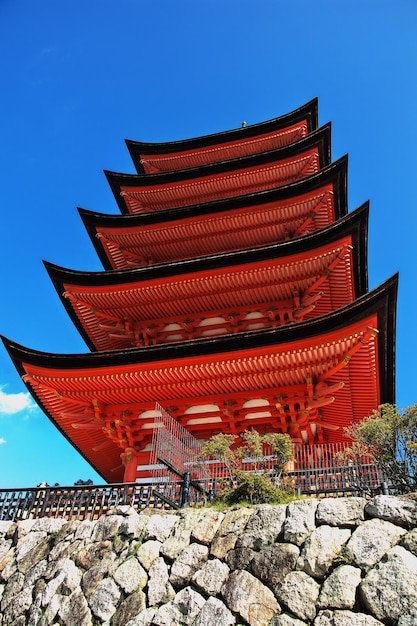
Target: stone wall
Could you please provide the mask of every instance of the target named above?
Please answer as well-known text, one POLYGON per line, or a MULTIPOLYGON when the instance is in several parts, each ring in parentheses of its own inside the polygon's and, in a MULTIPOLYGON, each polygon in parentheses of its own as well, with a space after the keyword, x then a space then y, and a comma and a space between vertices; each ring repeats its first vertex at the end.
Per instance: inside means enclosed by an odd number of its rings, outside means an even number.
POLYGON ((187 509, 177 513, 149 511, 138 513, 124 506, 97 521, 27 520, 17 523, 0 520, 0 625, 5 626, 89 625, 124 626, 229 626, 234 625, 267 626, 377 626, 383 624, 402 626, 417 626, 417 503, 414 499, 378 496, 369 501, 359 498, 350 498, 296 501, 288 505, 266 505, 220 512, 213 509, 187 509))

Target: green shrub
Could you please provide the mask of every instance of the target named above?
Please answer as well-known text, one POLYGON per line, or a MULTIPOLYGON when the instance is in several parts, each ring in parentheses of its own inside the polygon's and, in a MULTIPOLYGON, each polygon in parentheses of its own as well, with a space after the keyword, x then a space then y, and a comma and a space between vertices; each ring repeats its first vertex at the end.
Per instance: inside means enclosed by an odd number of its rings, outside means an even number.
POLYGON ((229 505, 240 504, 246 502, 251 505, 265 503, 283 503, 292 500, 296 495, 291 483, 283 483, 279 486, 272 484, 265 474, 249 473, 239 471, 236 476, 237 480, 237 486, 233 487, 225 486, 217 492, 216 499, 229 505))

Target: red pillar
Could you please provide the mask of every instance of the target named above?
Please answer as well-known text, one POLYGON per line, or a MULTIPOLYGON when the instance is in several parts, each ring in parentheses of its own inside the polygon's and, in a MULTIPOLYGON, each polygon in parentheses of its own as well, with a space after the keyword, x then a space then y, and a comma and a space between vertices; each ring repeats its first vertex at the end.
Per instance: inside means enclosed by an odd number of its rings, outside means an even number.
POLYGON ((136 481, 137 471, 137 454, 134 448, 126 448, 121 455, 122 462, 125 468, 123 482, 128 483, 132 483, 136 481))

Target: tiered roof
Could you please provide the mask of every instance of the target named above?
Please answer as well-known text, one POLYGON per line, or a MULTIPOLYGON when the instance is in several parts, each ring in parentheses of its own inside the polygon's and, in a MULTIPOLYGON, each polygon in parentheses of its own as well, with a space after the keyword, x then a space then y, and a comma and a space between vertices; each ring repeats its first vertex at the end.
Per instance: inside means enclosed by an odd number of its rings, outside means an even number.
POLYGON ((79 209, 87 230, 105 269, 123 269, 219 253, 229 250, 236 250, 248 247, 252 248, 297 238, 324 228, 347 213, 347 156, 324 168, 313 176, 277 189, 245 195, 224 200, 154 212, 126 215, 112 215, 94 213, 79 209))
POLYGON ((393 352, 386 349, 393 340, 397 281, 395 276, 379 289, 363 296, 347 307, 316 319, 284 327, 137 349, 78 355, 53 355, 30 350, 8 341, 6 346, 18 370, 37 401, 56 425, 107 480, 115 482, 123 479, 123 469, 120 465, 120 452, 128 447, 143 451, 140 462, 147 463, 152 432, 155 424, 155 401, 161 404, 197 437, 206 438, 216 431, 238 434, 253 426, 260 432, 274 430, 290 433, 296 440, 308 442, 340 440, 340 428, 360 419, 380 403, 392 401, 394 378, 393 352))
POLYGON ((185 169, 269 151, 288 145, 306 136, 318 128, 318 102, 316 98, 292 112, 269 121, 256 124, 225 132, 184 140, 160 143, 150 143, 131 141, 126 141, 127 146, 138 173, 153 173, 185 169))
POLYGON ((307 443, 341 440, 343 427, 365 416, 380 403, 394 401, 394 343, 397 276, 369 294, 367 283, 367 203, 347 216, 346 187, 347 157, 330 166, 330 124, 317 131, 317 100, 290 114, 266 123, 190 140, 160 144, 126 142, 138 171, 138 175, 106 174, 123 215, 109 216, 79 210, 106 271, 81 273, 46 263, 51 278, 71 318, 92 352, 84 355, 53 355, 27 349, 6 339, 5 344, 26 385, 50 419, 106 480, 114 482, 130 476, 132 463, 147 465, 157 402, 197 437, 204 439, 219 431, 241 434, 246 428, 289 433, 295 441, 307 443))
POLYGON ((46 264, 51 278, 70 316, 91 350, 99 351, 161 343, 268 327, 276 327, 322 315, 348 304, 367 291, 366 252, 368 204, 360 209, 314 234, 286 242, 252 249, 122 271, 110 271, 98 273, 78 272, 46 264))
POLYGON ((150 174, 135 175, 106 172, 107 178, 121 212, 130 214, 143 213, 196 204, 204 202, 223 199, 276 188, 311 176, 330 163, 330 123, 321 129, 294 143, 279 149, 254 155, 206 165, 201 167, 150 174))

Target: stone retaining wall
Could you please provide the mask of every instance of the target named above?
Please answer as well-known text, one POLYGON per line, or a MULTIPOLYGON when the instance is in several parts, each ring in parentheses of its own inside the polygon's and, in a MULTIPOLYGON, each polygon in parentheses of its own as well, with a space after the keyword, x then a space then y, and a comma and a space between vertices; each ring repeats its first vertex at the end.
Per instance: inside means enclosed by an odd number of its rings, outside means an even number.
POLYGON ((120 626, 268 626, 377 626, 383 624, 402 626, 417 626, 417 502, 412 498, 377 496, 369 501, 361 498, 313 499, 296 501, 288 505, 266 505, 220 512, 213 509, 189 509, 178 512, 145 511, 139 514, 131 508, 121 507, 97 521, 27 520, 17 523, 0 520, 0 625, 5 626, 91 625, 120 626))

